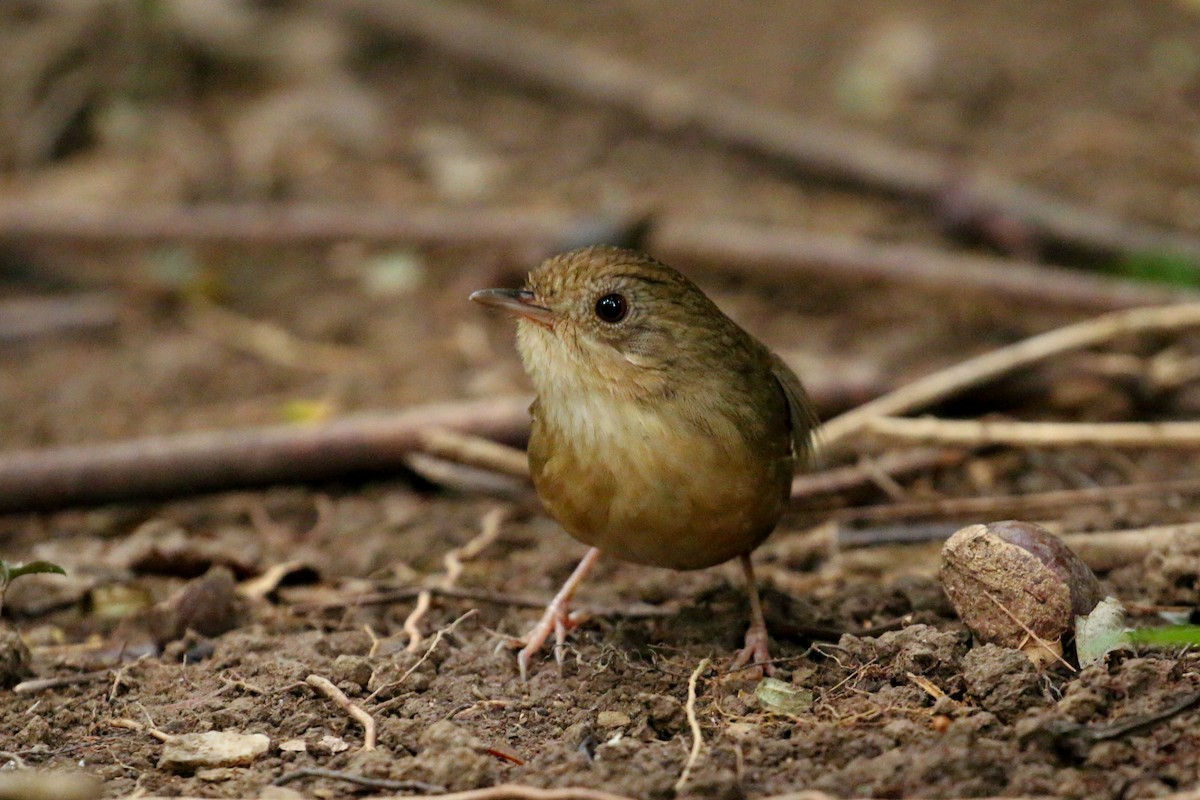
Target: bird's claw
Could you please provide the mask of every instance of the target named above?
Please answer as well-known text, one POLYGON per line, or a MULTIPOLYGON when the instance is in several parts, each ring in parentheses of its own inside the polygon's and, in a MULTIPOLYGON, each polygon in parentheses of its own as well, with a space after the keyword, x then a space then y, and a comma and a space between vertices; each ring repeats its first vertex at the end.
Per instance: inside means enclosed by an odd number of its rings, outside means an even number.
POLYGON ((524 637, 510 637, 502 640, 497 647, 497 651, 502 648, 518 649, 517 662, 522 682, 527 680, 529 664, 534 655, 541 651, 552 631, 555 639, 554 653, 557 664, 562 667, 566 638, 569 632, 584 623, 589 617, 584 611, 569 611, 565 604, 550 603, 541 619, 524 637))
POLYGON ((764 625, 752 625, 747 629, 744 646, 735 657, 731 671, 739 672, 752 679, 773 675, 775 671, 768 648, 768 634, 764 625))

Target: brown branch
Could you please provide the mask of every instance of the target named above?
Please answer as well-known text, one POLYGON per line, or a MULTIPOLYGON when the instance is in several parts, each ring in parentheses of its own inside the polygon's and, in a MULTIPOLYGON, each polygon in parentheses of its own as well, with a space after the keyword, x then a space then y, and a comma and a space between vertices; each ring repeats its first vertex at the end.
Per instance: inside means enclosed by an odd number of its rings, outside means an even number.
POLYGON ((795 112, 767 109, 741 97, 662 74, 640 64, 511 21, 483 9, 458 3, 398 2, 381 3, 370 0, 326 0, 330 10, 359 22, 364 20, 395 35, 415 39, 454 58, 497 71, 519 81, 621 111, 661 130, 695 129, 718 141, 781 160, 806 173, 899 196, 920 198, 934 207, 952 202, 962 217, 1009 219, 1029 227, 1048 239, 1105 253, 1169 252, 1200 261, 1200 239, 1131 223, 1097 209, 1079 206, 997 177, 981 175, 968 179, 960 165, 952 158, 895 145, 868 134, 811 120, 795 112))
MULTIPOLYGON (((461 458, 464 463, 514 475, 527 475, 521 451, 482 439, 521 442, 529 431, 528 396, 485 400, 436 403, 398 412, 359 413, 321 424, 282 425, 244 429, 154 436, 117 442, 0 453, 0 513, 46 510, 111 502, 148 500, 277 484, 332 480, 357 472, 392 474, 408 472, 407 459, 416 454, 433 454, 440 458, 461 458)), ((819 409, 845 399, 845 388, 831 381, 821 383, 811 394, 819 409)))
POLYGON ((375 749, 376 743, 376 724, 373 718, 363 709, 352 702, 342 691, 326 678, 315 674, 311 674, 305 679, 305 683, 330 700, 364 728, 364 741, 359 751, 371 751, 375 749))
POLYGON ((468 466, 486 469, 505 475, 528 479, 530 474, 527 454, 523 451, 481 437, 435 428, 420 432, 417 442, 417 450, 425 454, 468 466))
POLYGON ((1174 497, 1200 495, 1200 478, 1187 478, 1174 480, 1085 488, 993 497, 943 498, 889 504, 854 507, 820 512, 825 517, 830 517, 842 522, 884 520, 929 517, 961 517, 965 516, 1025 514, 1066 506, 1103 503, 1130 498, 1148 498, 1164 503, 1174 497))
POLYGON ((1200 325, 1200 303, 1118 311, 1041 334, 964 361, 920 379, 847 412, 823 424, 816 434, 820 446, 831 448, 845 438, 860 431, 873 418, 901 414, 919 409, 969 387, 978 385, 1006 373, 1061 353, 1094 345, 1121 335, 1152 330, 1172 330, 1200 325))
POLYGON ((404 456, 421 447, 421 432, 434 428, 451 429, 504 440, 521 439, 528 431, 528 397, 509 397, 484 401, 439 403, 395 413, 360 414, 317 425, 283 425, 250 429, 156 436, 119 442, 28 451, 12 451, 0 455, 0 512, 29 511, 108 502, 150 499, 278 483, 328 480, 363 471, 403 471, 404 456))
POLYGON ((429 245, 516 245, 550 252, 590 243, 624 241, 639 219, 629 214, 603 214, 519 208, 457 208, 442 206, 392 208, 379 205, 348 206, 284 204, 234 205, 210 204, 187 207, 154 206, 114 209, 37 207, 9 202, 0 204, 0 241, 84 241, 139 244, 164 241, 215 242, 268 245, 301 244, 347 240, 400 241, 429 245))
POLYGON ((1065 447, 1092 446, 1144 448, 1161 447, 1194 448, 1200 446, 1200 422, 1122 423, 1117 422, 1095 423, 1031 422, 1001 420, 961 420, 924 417, 913 419, 893 417, 877 417, 865 421, 866 432, 889 439, 926 443, 978 447, 1001 445, 1013 447, 1065 447))
MULTIPOLYGON (((367 593, 360 593, 333 600, 316 603, 301 603, 292 607, 298 613, 307 613, 361 606, 388 604, 417 597, 426 592, 435 597, 444 597, 514 607, 544 609, 549 603, 551 598, 539 596, 509 594, 483 589, 434 585, 429 587, 412 586, 367 593)), ((674 616, 680 610, 672 605, 660 606, 636 603, 627 603, 616 607, 590 606, 581 609, 590 617, 654 618, 674 616)))
POLYGON ((17 298, 0 301, 0 342, 15 342, 46 337, 86 333, 93 334, 115 328, 119 322, 120 307, 116 297, 101 291, 60 296, 17 298))
POLYGON ((793 501, 819 495, 834 494, 872 483, 876 474, 881 473, 894 478, 936 468, 954 466, 967 458, 969 451, 963 450, 917 448, 900 451, 890 452, 873 458, 873 467, 863 463, 798 475, 793 480, 790 497, 793 501))
MULTIPOLYGON (((1142 562, 1149 553, 1166 548, 1178 537, 1194 537, 1200 535, 1200 522, 1189 522, 1176 524, 1130 529, 1064 533, 1058 535, 1089 567, 1099 572, 1109 571, 1118 567, 1142 562)), ((863 529, 841 529, 837 531, 834 546, 842 553, 855 549, 945 541, 959 528, 958 524, 938 523, 917 525, 894 525, 863 529)))
POLYGON ((793 228, 769 227, 732 221, 668 217, 658 220, 648 233, 646 248, 669 262, 712 264, 727 272, 764 280, 793 281, 800 277, 817 276, 867 281, 880 279, 950 292, 974 291, 992 298, 1004 297, 1041 306, 1056 305, 1095 311, 1146 306, 1200 297, 1197 292, 1172 289, 1032 262, 955 253, 943 249, 911 245, 877 243, 865 240, 818 234, 793 228))

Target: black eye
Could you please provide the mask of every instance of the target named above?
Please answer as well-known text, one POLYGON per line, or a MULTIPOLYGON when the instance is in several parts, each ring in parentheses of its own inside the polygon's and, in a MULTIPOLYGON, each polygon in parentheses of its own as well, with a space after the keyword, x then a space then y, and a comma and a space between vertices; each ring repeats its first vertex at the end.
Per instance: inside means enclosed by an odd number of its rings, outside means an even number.
POLYGON ((627 315, 628 305, 624 295, 613 293, 601 297, 597 302, 595 308, 596 315, 603 321, 609 323, 618 323, 627 315))

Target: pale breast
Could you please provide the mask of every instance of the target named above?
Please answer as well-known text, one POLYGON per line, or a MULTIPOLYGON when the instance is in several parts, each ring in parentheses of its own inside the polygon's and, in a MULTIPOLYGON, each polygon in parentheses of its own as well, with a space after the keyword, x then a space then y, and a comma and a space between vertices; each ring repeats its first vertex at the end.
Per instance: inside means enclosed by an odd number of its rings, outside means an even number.
POLYGON ((777 441, 749 443, 733 424, 708 415, 704 432, 680 416, 675 405, 657 403, 653 409, 632 400, 582 396, 576 402, 543 404, 537 409, 530 445, 530 462, 536 488, 550 513, 578 540, 629 561, 678 569, 696 569, 720 563, 752 550, 771 532, 781 515, 792 473, 787 424, 779 423, 777 441))

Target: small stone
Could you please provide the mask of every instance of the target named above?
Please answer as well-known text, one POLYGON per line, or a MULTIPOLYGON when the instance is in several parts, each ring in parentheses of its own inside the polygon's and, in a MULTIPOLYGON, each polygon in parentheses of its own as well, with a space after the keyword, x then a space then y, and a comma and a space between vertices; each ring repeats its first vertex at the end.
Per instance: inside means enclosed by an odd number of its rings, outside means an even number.
POLYGON ((279 748, 281 752, 307 752, 307 744, 302 738, 295 738, 280 743, 279 748))
POLYGON ((270 739, 264 734, 246 734, 223 731, 210 731, 205 733, 177 735, 165 743, 158 767, 184 773, 191 773, 199 769, 248 765, 267 753, 270 745, 270 739))
POLYGON ((0 688, 9 688, 33 675, 30 665, 31 655, 20 635, 15 630, 3 629, 0 633, 0 688))
POLYGON ((597 725, 603 728, 610 728, 621 727, 631 724, 631 719, 627 714, 617 711, 600 711, 597 717, 597 725))
POLYGON ((99 782, 91 776, 76 772, 23 769, 21 770, 0 772, 0 800, 93 800, 102 796, 103 789, 99 782))
POLYGON ((219 768, 212 768, 200 769, 195 772, 195 777, 200 780, 211 783, 215 783, 227 781, 238 775, 239 771, 234 768, 223 767, 219 768))
POLYGON ((318 749, 322 750, 331 754, 337 754, 348 750, 350 746, 345 740, 339 737, 327 734, 323 736, 318 744, 318 749))
POLYGON ((349 683, 357 686, 359 691, 366 687, 372 677, 373 669, 370 659, 364 656, 344 654, 339 656, 335 659, 332 669, 333 681, 338 684, 349 683))

